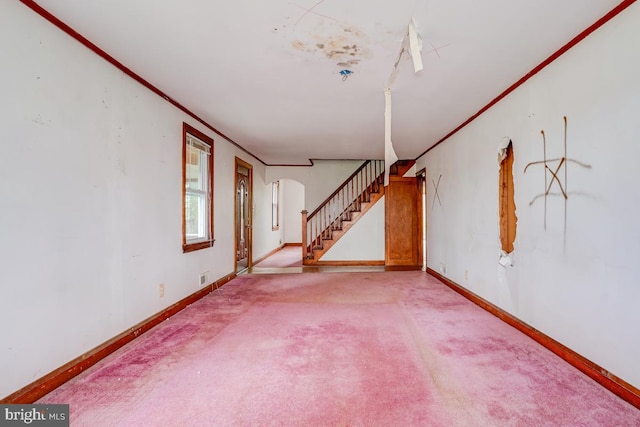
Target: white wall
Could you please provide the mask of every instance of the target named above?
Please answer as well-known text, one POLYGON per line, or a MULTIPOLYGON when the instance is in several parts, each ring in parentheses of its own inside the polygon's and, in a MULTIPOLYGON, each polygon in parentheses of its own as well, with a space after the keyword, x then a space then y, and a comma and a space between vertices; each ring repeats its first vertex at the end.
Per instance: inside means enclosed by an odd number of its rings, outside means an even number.
MULTIPOLYGON (((492 302, 634 385, 640 387, 639 359, 640 287, 634 267, 640 258, 640 224, 637 219, 640 206, 640 174, 637 164, 640 157, 640 48, 640 6, 636 3, 572 49, 448 140, 419 159, 417 169, 427 167, 428 267, 440 271, 446 266, 446 276, 492 302), (499 267, 498 202, 498 148, 505 135, 513 140, 515 162, 514 167, 515 199, 518 218, 513 267, 499 267), (544 191, 544 171, 541 165, 533 165, 524 173, 526 164, 543 159, 542 130, 547 134, 547 158, 561 157, 563 153, 563 115, 568 117, 567 141, 568 157, 591 165, 590 170, 571 162, 567 165, 568 197, 565 224, 564 198, 554 195, 547 197, 547 229, 544 228, 544 198, 531 201, 544 191), (442 174, 438 194, 442 205, 435 198, 433 182, 442 174)), ((551 192, 559 193, 555 182, 551 192)), ((564 169, 559 175, 564 183, 564 169)), ((550 165, 555 172, 556 162, 550 165)))
POLYGON ((375 204, 351 227, 349 231, 330 248, 320 260, 325 261, 350 260, 355 261, 385 261, 385 202, 383 197, 375 204))
POLYGON ((271 196, 270 186, 264 180, 264 166, 136 82, 18 2, 0 2, 0 48, 3 65, 0 69, 0 299, 0 324, 4 325, 0 361, 0 398, 7 395, 197 290, 199 274, 207 271, 209 283, 233 272, 233 247, 234 160, 235 155, 254 165, 254 231, 255 255, 272 249, 270 209, 262 209, 271 196), (215 139, 215 246, 183 255, 181 245, 181 156, 183 120, 215 139), (159 298, 159 284, 165 284, 165 297, 159 298))
MULTIPOLYGON (((313 167, 289 166, 266 166, 266 180, 272 180, 286 178, 297 181, 303 185, 304 191, 304 208, 310 214, 350 176, 362 165, 363 161, 357 160, 316 160, 313 167)), ((341 238, 335 246, 322 257, 322 261, 384 260, 384 208, 381 213, 383 221, 380 221, 380 212, 372 214, 369 212, 357 222, 359 223, 368 218, 368 227, 376 227, 375 230, 367 230, 363 227, 353 228, 341 238), (379 239, 382 234, 382 241, 381 246, 379 239), (381 249, 382 256, 378 257, 381 249)), ((301 230, 297 232, 296 242, 301 242, 301 230)), ((300 230, 301 224, 299 219, 297 223, 298 230, 300 230)), ((292 216, 292 226, 294 221, 292 216)))
POLYGON ((304 186, 296 181, 284 178, 281 182, 281 191, 282 203, 281 207, 282 225, 284 228, 284 243, 302 243, 301 220, 301 213, 304 208, 305 197, 304 186))
POLYGON ((365 162, 362 160, 315 160, 313 166, 267 166, 265 181, 269 182, 286 178, 294 180, 302 184, 305 189, 305 209, 310 213, 315 209, 340 185, 360 166, 365 162))
MULTIPOLYGON (((255 261, 263 257, 275 248, 281 246, 284 241, 284 229, 281 225, 277 230, 272 230, 272 182, 263 182, 258 173, 254 173, 254 183, 253 216, 254 223, 253 232, 253 247, 252 259, 255 261), (263 187, 258 190, 258 186, 263 187)), ((282 223, 282 212, 280 212, 280 223, 282 223)), ((282 194, 280 194, 280 202, 282 202, 282 194)))

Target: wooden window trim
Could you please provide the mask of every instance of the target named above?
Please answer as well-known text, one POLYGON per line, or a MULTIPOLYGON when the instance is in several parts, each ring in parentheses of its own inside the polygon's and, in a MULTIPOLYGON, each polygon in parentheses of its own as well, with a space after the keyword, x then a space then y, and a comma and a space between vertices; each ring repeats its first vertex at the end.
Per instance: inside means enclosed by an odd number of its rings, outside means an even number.
POLYGON ((214 236, 214 173, 213 169, 214 147, 214 140, 208 136, 187 124, 183 123, 182 165, 182 245, 183 253, 191 252, 207 248, 212 247, 215 241, 214 236), (187 135, 189 134, 197 138, 210 147, 210 151, 208 168, 209 188, 209 215, 210 239, 205 241, 201 241, 193 243, 187 243, 186 238, 186 174, 187 164, 186 159, 187 151, 187 135))

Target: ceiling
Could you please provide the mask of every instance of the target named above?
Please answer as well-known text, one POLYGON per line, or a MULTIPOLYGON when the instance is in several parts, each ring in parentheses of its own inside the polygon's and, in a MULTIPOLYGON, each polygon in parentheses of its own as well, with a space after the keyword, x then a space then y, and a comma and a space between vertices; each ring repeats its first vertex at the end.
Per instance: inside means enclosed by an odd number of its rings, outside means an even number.
POLYGON ((267 164, 308 164, 309 159, 367 159, 384 157, 384 90, 398 56, 410 19, 414 19, 423 44, 422 55, 424 70, 414 73, 411 58, 405 55, 399 65, 399 73, 392 86, 392 141, 399 158, 411 159, 420 155, 595 21, 615 7, 621 0, 393 0, 239 0, 233 1, 179 0, 39 0, 35 2, 267 164), (339 72, 343 70, 352 71, 345 80, 339 72))

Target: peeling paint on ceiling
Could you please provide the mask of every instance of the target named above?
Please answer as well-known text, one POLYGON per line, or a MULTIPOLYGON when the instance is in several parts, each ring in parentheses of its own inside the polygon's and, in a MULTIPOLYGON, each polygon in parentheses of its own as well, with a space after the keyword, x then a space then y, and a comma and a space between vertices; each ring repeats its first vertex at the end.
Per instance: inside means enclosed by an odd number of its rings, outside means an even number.
POLYGON ((382 158, 384 154, 384 99, 381 94, 395 60, 409 20, 414 17, 423 38, 423 70, 417 74, 403 65, 394 84, 394 148, 400 158, 413 158, 438 141, 591 24, 618 5, 621 0, 519 0, 416 0, 348 0, 244 0, 240 2, 206 2, 195 0, 172 2, 117 0, 90 2, 83 0, 36 0, 37 3, 141 76, 268 163, 308 164, 308 158, 382 158), (350 85, 335 84, 341 70, 352 70, 357 76, 350 85))
POLYGON ((370 38, 353 26, 344 27, 335 23, 324 24, 317 27, 301 36, 298 31, 291 34, 298 36, 292 40, 290 44, 294 51, 316 55, 327 59, 333 62, 338 68, 345 68, 357 66, 363 60, 371 57, 370 38))

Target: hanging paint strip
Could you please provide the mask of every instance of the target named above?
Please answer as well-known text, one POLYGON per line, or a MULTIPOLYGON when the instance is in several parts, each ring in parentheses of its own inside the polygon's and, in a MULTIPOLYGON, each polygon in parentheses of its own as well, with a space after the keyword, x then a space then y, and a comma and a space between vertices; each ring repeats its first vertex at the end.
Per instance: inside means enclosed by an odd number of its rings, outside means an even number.
POLYGON ((387 82, 386 88, 390 89, 398 74, 401 61, 405 54, 409 54, 412 58, 415 72, 421 71, 423 69, 423 65, 421 56, 422 48, 422 40, 420 35, 417 31, 415 20, 412 18, 409 23, 407 30, 403 39, 398 57, 395 63, 391 74, 387 82))
POLYGON ((385 93, 385 165, 384 186, 388 186, 389 182, 389 176, 390 168, 398 159, 393 147, 391 139, 391 90, 386 88, 385 93))
POLYGON ((417 32, 415 20, 412 18, 410 21, 408 29, 409 47, 409 52, 412 58, 414 67, 414 73, 423 70, 423 65, 421 56, 422 48, 422 40, 418 32, 417 32))
POLYGON ((421 57, 422 41, 420 36, 417 31, 415 20, 412 18, 409 23, 407 31, 404 36, 398 58, 394 65, 392 72, 387 82, 385 93, 385 169, 384 184, 386 187, 389 183, 389 174, 390 168, 398 159, 392 144, 391 135, 391 87, 399 71, 399 66, 405 53, 407 53, 413 58, 414 73, 423 69, 423 65, 421 57))

